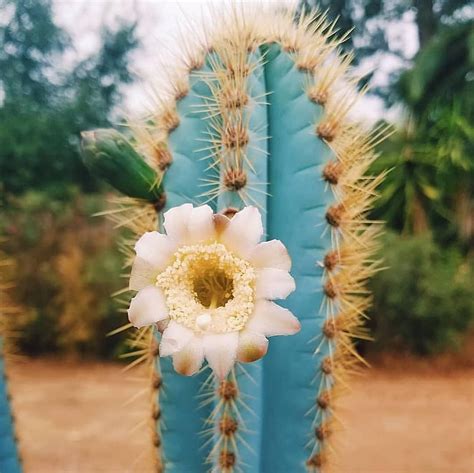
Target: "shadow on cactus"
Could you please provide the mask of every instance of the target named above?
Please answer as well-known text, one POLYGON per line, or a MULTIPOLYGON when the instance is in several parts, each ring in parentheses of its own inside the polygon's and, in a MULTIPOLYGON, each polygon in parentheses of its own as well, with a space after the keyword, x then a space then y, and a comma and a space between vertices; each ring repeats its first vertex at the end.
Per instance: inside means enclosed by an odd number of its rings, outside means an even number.
POLYGON ((14 419, 7 382, 8 381, 6 364, 11 353, 10 344, 12 336, 11 331, 11 325, 8 321, 8 317, 16 315, 17 311, 8 301, 7 292, 11 285, 6 274, 12 263, 0 250, 0 472, 5 473, 21 473, 22 469, 17 443, 17 438, 15 432, 14 419))
POLYGON ((205 41, 190 44, 169 85, 170 93, 155 98, 151 113, 140 122, 130 123, 130 139, 112 130, 97 130, 83 134, 83 158, 89 169, 126 195, 110 215, 120 225, 129 227, 135 235, 126 246, 128 264, 133 265, 129 289, 138 290, 128 311, 131 324, 141 328, 135 332, 133 353, 149 367, 152 402, 153 443, 157 471, 194 472, 265 472, 328 471, 335 451, 333 435, 341 426, 336 403, 360 361, 351 339, 366 336, 360 326, 370 300, 364 283, 378 267, 372 257, 380 225, 367 219, 381 178, 366 176, 366 170, 376 157, 372 148, 385 136, 384 128, 369 132, 348 117, 359 95, 350 67, 351 55, 340 55, 334 24, 328 23, 323 15, 301 15, 296 22, 294 12, 263 6, 247 6, 212 19, 215 31, 204 34, 205 41), (258 243, 264 233, 267 243, 258 243))

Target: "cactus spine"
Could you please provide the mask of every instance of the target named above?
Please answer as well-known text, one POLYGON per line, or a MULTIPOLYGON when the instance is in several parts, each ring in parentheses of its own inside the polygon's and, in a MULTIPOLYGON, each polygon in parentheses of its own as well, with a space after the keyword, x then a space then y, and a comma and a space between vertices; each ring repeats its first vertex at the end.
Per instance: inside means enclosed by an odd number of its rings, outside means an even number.
POLYGON ((7 347, 9 331, 6 318, 14 313, 14 309, 7 303, 7 298, 6 291, 9 285, 2 276, 6 268, 10 263, 0 252, 0 472, 5 473, 21 473, 22 469, 16 439, 14 424, 14 420, 7 383, 6 362, 7 347))
MULTIPOLYGON (((263 361, 238 366, 227 380, 218 385, 205 370, 190 379, 175 374, 169 359, 155 360, 149 355, 150 366, 159 367, 159 396, 154 397, 154 410, 159 400, 158 443, 160 447, 157 471, 196 472, 250 472, 327 471, 334 451, 331 434, 340 426, 336 403, 359 359, 351 339, 365 336, 360 325, 370 299, 364 283, 378 266, 371 258, 380 227, 367 219, 380 177, 368 177, 365 172, 376 156, 372 149, 385 133, 382 128, 369 133, 348 117, 358 96, 350 69, 351 55, 341 55, 337 49, 342 39, 334 39, 334 24, 328 23, 323 15, 301 15, 296 22, 294 12, 262 6, 233 7, 226 17, 214 18, 213 24, 221 25, 200 44, 188 45, 180 77, 172 82, 172 93, 166 100, 161 98, 143 123, 133 124, 135 148, 161 178, 159 199, 154 198, 159 217, 153 216, 150 205, 137 201, 129 206, 131 213, 117 211, 112 217, 140 234, 161 225, 161 211, 188 202, 196 204, 207 203, 229 216, 245 205, 257 205, 265 216, 267 239, 281 239, 290 251, 297 291, 283 304, 299 317, 303 328, 296 337, 275 339, 263 361)), ((145 198, 131 186, 115 186, 132 198, 145 198)), ((127 180, 135 184, 141 175, 130 173, 127 180)), ((111 139, 99 134, 96 141, 111 139)), ((94 169, 86 153, 84 161, 94 169)))

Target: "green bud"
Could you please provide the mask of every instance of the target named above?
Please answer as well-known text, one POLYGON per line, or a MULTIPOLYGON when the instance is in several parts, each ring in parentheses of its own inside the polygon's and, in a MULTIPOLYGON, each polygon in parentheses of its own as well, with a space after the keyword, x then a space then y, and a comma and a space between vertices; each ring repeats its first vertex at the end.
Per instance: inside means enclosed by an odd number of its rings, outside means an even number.
POLYGON ((156 203, 163 192, 161 185, 161 177, 143 159, 124 135, 112 129, 98 129, 81 133, 82 139, 81 145, 83 162, 92 174, 106 181, 119 191, 130 197, 142 199, 156 203))

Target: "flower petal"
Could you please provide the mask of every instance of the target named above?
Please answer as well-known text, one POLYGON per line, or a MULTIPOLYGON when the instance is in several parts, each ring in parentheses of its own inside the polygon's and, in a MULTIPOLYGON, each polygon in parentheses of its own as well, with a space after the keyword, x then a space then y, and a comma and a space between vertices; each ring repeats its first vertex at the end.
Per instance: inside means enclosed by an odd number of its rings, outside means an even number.
POLYGON ((162 357, 174 354, 180 351, 190 342, 194 335, 194 334, 191 330, 176 322, 171 320, 163 333, 159 347, 159 352, 162 357))
POLYGON ((256 295, 257 299, 285 299, 289 294, 295 290, 295 282, 292 276, 287 271, 280 269, 268 268, 264 268, 258 271, 256 285, 256 295))
POLYGON ((260 333, 250 332, 252 331, 243 330, 245 331, 240 332, 239 339, 238 351, 237 356, 238 360, 242 362, 252 362, 257 360, 263 357, 267 353, 268 345, 268 341, 266 337, 260 333))
POLYGON ((226 216, 222 214, 216 213, 218 214, 214 214, 213 218, 215 233, 218 238, 220 238, 221 234, 223 233, 230 223, 230 219, 226 216))
POLYGON ((203 340, 204 346, 205 356, 211 368, 219 379, 224 379, 230 371, 236 360, 239 336, 237 331, 231 333, 215 334, 205 335, 203 340))
POLYGON ((283 335, 292 335, 298 332, 301 328, 300 322, 298 320, 289 310, 281 307, 273 302, 265 300, 257 300, 255 306, 254 312, 248 323, 245 330, 263 334, 268 337, 270 336, 283 335))
POLYGON ((154 286, 147 286, 138 292, 138 293, 131 301, 128 311, 128 318, 133 325, 138 328, 156 323, 167 318, 168 316, 168 311, 163 293, 160 289, 154 286))
POLYGON ((263 228, 261 216, 259 210, 255 207, 246 207, 234 215, 229 224, 222 233, 221 238, 222 242, 231 249, 238 253, 241 257, 247 257, 258 243, 263 235, 263 228))
POLYGON ((281 269, 287 271, 291 270, 291 260, 287 250, 283 243, 279 240, 273 240, 265 242, 259 243, 252 252, 250 256, 251 261, 257 268, 272 268, 281 269))
POLYGON ((159 270, 145 260, 139 257, 136 257, 133 263, 130 276, 129 285, 129 289, 132 290, 138 291, 146 287, 154 284, 159 270))
POLYGON ((173 355, 173 364, 174 368, 178 373, 186 376, 190 376, 196 373, 200 368, 204 359, 204 351, 201 337, 193 337, 187 345, 180 351, 173 355))
POLYGON ((207 205, 197 207, 193 208, 189 218, 188 227, 189 237, 190 241, 195 242, 203 241, 211 239, 215 237, 215 230, 213 218, 213 210, 207 205))
POLYGON ((164 269, 167 265, 169 260, 176 248, 176 244, 165 235, 155 231, 145 233, 137 242, 135 245, 135 249, 137 256, 147 262, 159 271, 164 269))
POLYGON ((177 207, 174 207, 164 213, 164 227, 168 236, 178 243, 181 243, 186 241, 188 237, 188 224, 193 208, 192 204, 187 203, 177 207))

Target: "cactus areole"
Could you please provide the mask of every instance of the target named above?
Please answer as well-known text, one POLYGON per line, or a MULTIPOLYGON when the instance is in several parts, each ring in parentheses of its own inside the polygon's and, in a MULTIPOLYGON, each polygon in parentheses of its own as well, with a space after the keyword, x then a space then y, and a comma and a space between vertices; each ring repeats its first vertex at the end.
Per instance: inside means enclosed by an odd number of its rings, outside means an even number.
POLYGON ((341 55, 333 24, 322 15, 299 15, 271 6, 244 5, 206 21, 216 27, 202 36, 206 39, 186 46, 182 61, 171 71, 168 92, 157 98, 144 120, 129 123, 133 134, 127 139, 116 131, 98 130, 83 135, 84 160, 89 169, 127 195, 111 217, 134 231, 137 243, 127 256, 132 268, 130 289, 135 291, 128 314, 135 327, 137 352, 151 369, 153 445, 156 470, 183 473, 215 472, 284 473, 329 471, 333 456, 332 435, 338 424, 338 399, 359 359, 351 340, 362 335, 360 323, 369 301, 364 283, 377 267, 372 258, 379 226, 367 219, 380 178, 365 174, 375 157, 373 147, 382 137, 384 130, 367 131, 350 115, 359 94, 350 67, 351 55, 341 55), (268 345, 268 335, 290 335, 273 338, 268 345))

